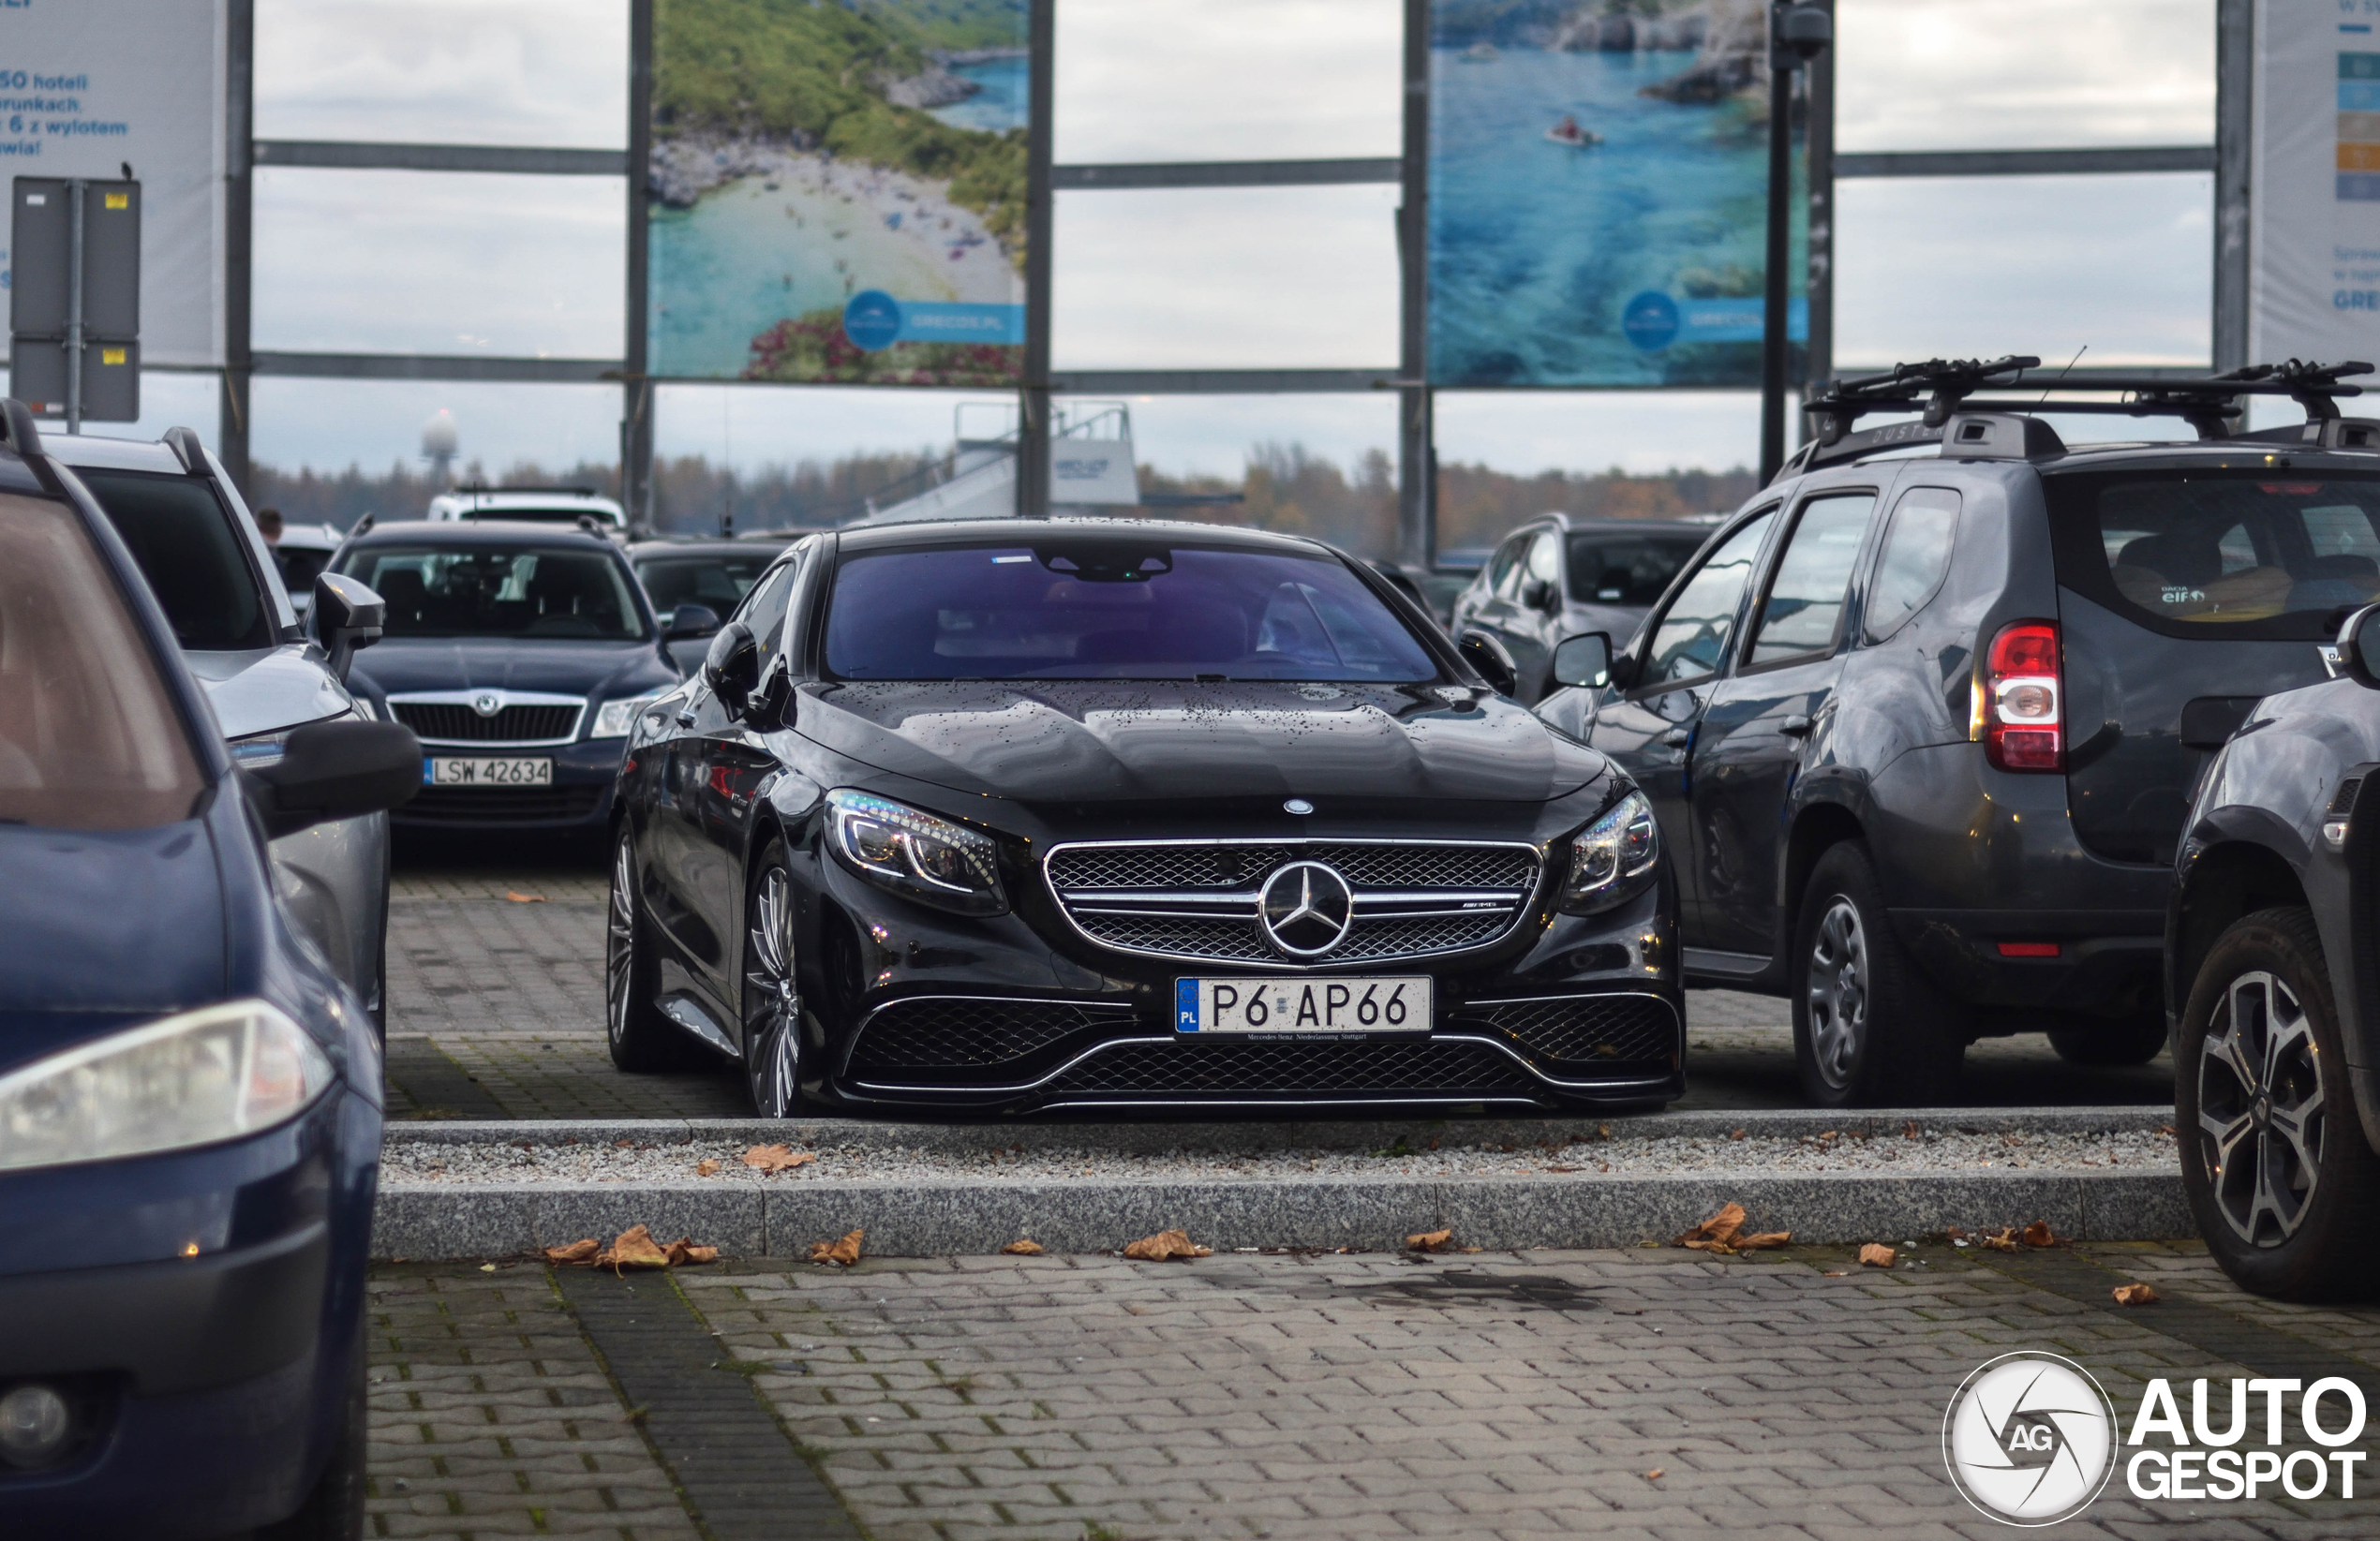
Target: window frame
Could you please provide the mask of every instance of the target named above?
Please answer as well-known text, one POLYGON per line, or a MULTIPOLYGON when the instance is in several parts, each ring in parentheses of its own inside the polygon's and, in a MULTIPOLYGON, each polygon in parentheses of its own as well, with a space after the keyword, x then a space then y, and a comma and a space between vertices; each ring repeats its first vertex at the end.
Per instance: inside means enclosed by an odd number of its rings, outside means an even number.
POLYGON ((1756 663, 1749 660, 1757 640, 1754 625, 1740 626, 1729 659, 1735 677, 1748 677, 1834 658, 1845 650, 1862 575, 1870 562, 1877 535, 1876 511, 1884 505, 1883 489, 1879 485, 1852 483, 1808 489, 1795 498, 1790 521, 1782 526, 1784 533, 1764 552, 1752 614, 1756 616, 1764 611, 1782 562, 1813 504, 1834 498, 1866 496, 1872 499, 1867 523, 1845 576, 1843 594, 1833 633, 1825 646, 1756 663))
MULTIPOLYGON (((1635 657, 1640 672, 1649 661, 1654 638, 1688 585, 1719 555, 1733 537, 1763 517, 1774 518, 1785 509, 1787 500, 1781 497, 1761 505, 1723 526, 1708 541, 1690 564, 1681 568, 1671 591, 1649 614, 1638 635, 1642 650, 1635 657)), ((1729 673, 1737 641, 1741 638, 1745 599, 1754 592, 1755 583, 1748 578, 1744 593, 1738 596, 1734 629, 1717 664, 1709 672, 1678 679, 1631 685, 1624 693, 1624 700, 1644 700, 1719 678, 1729 673)), ((1772 526, 1753 554, 1753 578, 1763 573, 1774 549, 1777 530, 1772 526)))

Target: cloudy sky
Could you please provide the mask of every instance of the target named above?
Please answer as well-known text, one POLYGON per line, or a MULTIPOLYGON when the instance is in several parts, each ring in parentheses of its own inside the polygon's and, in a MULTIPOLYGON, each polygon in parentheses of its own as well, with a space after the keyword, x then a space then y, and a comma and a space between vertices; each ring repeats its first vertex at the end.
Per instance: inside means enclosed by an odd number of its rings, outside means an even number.
MULTIPOLYGON (((2016 348, 2061 358, 2087 345, 2091 362, 2200 363, 2207 356, 2211 179, 2170 176, 1848 184, 1839 190, 1837 358, 1846 363, 2016 348)), ((624 189, 617 180, 266 169, 258 174, 255 337, 258 348, 617 357, 622 323, 624 189)), ((1396 354, 1392 187, 1064 193, 1056 214, 1056 367, 1389 366, 1396 354)), ((1847 149, 2206 143, 2213 137, 2213 0, 1839 0, 1839 143, 1847 149)), ((1061 162, 1388 156, 1398 153, 1400 0, 1059 0, 1056 151, 1061 162)), ((625 144, 626 0, 258 0, 257 107, 260 137, 618 147, 625 144)), ((279 466, 382 465, 416 452, 421 422, 442 407, 458 421, 466 456, 553 463, 616 454, 618 394, 606 388, 258 380, 256 453, 279 466)), ((1441 396, 1440 457, 1515 469, 1730 466, 1752 458, 1756 404, 1733 393, 1472 393, 1441 396)), ((946 442, 958 396, 940 393, 678 387, 662 394, 661 447, 746 465, 946 442)), ((1376 395, 1136 401, 1140 455, 1168 469, 1236 473, 1252 443, 1295 440, 1339 458, 1392 443, 1392 403, 1376 395)), ((212 392, 203 378, 150 376, 145 428, 186 420, 213 435, 212 392)))

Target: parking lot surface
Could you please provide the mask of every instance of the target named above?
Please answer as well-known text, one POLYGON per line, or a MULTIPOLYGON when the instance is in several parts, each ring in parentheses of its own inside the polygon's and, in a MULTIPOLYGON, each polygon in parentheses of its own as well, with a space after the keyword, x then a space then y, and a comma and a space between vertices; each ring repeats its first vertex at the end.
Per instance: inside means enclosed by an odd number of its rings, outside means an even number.
MULTIPOLYGON (((388 1077, 392 1117, 402 1119, 740 1117, 751 1111, 741 1078, 731 1072, 626 1076, 612 1069, 604 1045, 602 965, 606 877, 599 855, 498 843, 473 851, 401 852, 392 896, 388 1077)), ((1720 1109, 1799 1106, 1787 1001, 1722 990, 1688 994, 1688 1091, 1675 1107, 1720 1109)), ((1962 1100, 1975 1106, 2170 1104, 2171 1067, 2164 1056, 2142 1067, 2112 1070, 2067 1065, 2038 1033, 1979 1042, 1968 1053, 1962 1100)))
MULTIPOLYGON (((387 1265, 373 1282, 373 1532, 386 1536, 872 1537, 877 1541, 1155 1541, 1159 1538, 1652 1536, 1977 1537, 2010 1534, 1965 1504, 1943 1474, 1942 1414, 1960 1380, 1994 1356, 2023 1348, 2069 1356, 2096 1376, 2128 1421, 2149 1377, 2189 1378, 2343 1373, 2380 1388, 2380 1310, 2290 1308, 2239 1296, 2194 1244, 2141 1244, 1999 1256, 1923 1245, 1891 1271, 1858 1268, 1843 1248, 1712 1259, 1676 1250, 1510 1253, 1419 1260, 1373 1255, 1227 1255, 1160 1265, 1108 1256, 864 1261, 853 1269, 763 1259, 627 1277, 526 1264, 387 1265), (2124 1311, 2107 1291, 2132 1280, 2152 1282, 2161 1303, 2124 1311)), ((2348 1498, 2201 1502, 2132 1498, 2120 1474, 2087 1513, 2047 1535, 2294 1538, 2373 1534, 2376 1475, 2348 1498)))

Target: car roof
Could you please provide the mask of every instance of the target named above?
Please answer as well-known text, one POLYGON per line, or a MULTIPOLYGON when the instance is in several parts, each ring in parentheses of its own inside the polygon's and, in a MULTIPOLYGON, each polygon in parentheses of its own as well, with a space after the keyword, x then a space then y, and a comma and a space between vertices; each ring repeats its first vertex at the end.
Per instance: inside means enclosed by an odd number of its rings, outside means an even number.
POLYGON ((861 526, 841 530, 839 537, 842 550, 857 552, 994 544, 1030 544, 1037 541, 1078 540, 1087 537, 1148 538, 1250 551, 1311 556, 1326 550, 1318 542, 1304 538, 1241 527, 1164 520, 1096 518, 1007 518, 952 522, 923 522, 861 526))
POLYGON ((788 535, 684 540, 662 539, 642 541, 632 543, 627 551, 632 564, 646 559, 672 556, 773 556, 802 537, 788 535))
POLYGON ((543 545, 559 549, 618 551, 617 544, 606 535, 585 531, 574 526, 529 521, 478 520, 464 522, 434 521, 408 521, 375 524, 370 529, 350 538, 350 543, 359 546, 424 543, 454 547, 543 545))
POLYGON ((160 440, 140 440, 92 435, 43 434, 42 448, 69 466, 79 468, 116 469, 152 472, 180 477, 190 474, 171 447, 160 440))

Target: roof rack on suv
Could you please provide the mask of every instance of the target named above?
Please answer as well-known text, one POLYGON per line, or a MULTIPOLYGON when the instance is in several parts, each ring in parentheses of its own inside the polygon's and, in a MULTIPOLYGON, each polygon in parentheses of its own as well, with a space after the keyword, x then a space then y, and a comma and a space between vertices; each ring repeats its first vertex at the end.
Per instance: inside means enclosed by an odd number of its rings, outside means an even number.
POLYGON ((1940 359, 1898 365, 1884 374, 1830 380, 1813 390, 1806 405, 1815 435, 1779 471, 1780 478, 1888 449, 1926 442, 1956 443, 1968 455, 2027 458, 2064 452, 2053 429, 2031 416, 2044 411, 2182 417, 2203 439, 2245 437, 2380 448, 2380 424, 2342 422, 2336 399, 2361 394, 2361 386, 2343 383, 2343 377, 2372 373, 2369 363, 2258 364, 2194 379, 2097 372, 2071 379, 2063 370, 2042 380, 2025 378, 2042 363, 2038 357, 2012 355, 1990 361, 1940 359), (2289 396, 2308 413, 2305 426, 2242 435, 2228 428, 2247 395, 2289 396), (1854 433, 1859 417, 1885 413, 1920 412, 1920 420, 1854 433), (2040 391, 2038 400, 1977 399, 1980 390, 2040 391), (2007 413, 2016 418, 1983 419, 1952 425, 1953 415, 2007 413), (2052 395, 2075 393, 2125 398, 2049 400, 2052 395))

